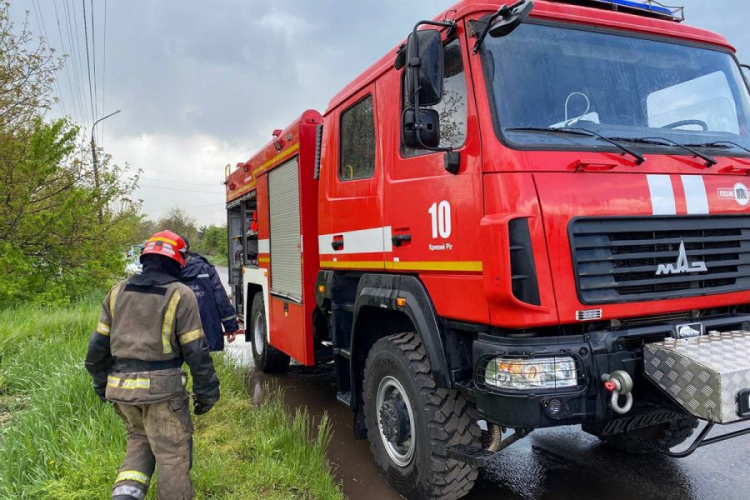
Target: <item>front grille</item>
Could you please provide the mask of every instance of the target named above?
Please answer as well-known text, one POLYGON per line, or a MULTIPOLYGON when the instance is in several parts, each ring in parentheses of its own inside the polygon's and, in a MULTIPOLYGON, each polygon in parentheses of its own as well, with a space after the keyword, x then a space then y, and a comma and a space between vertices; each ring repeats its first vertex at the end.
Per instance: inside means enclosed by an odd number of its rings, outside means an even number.
POLYGON ((750 216, 716 216, 712 217, 654 217, 632 218, 584 218, 573 221, 569 229, 579 297, 584 304, 595 304, 652 300, 731 292, 750 289, 750 216), (706 272, 683 272, 697 268, 701 262, 705 263, 706 272), (687 262, 680 263, 681 245, 684 245, 687 262), (665 272, 657 276, 660 264, 665 272))
POLYGON ((642 326, 658 325, 676 323, 688 323, 697 320, 693 315, 693 311, 681 311, 683 312, 669 313, 657 315, 630 317, 619 320, 619 326, 623 328, 630 328, 642 326))

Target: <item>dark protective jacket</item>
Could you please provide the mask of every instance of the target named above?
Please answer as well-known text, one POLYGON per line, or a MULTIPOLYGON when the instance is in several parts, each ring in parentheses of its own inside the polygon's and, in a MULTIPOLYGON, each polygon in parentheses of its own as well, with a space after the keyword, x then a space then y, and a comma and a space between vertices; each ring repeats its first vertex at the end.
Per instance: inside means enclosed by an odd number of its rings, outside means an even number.
POLYGON ((94 381, 94 388, 100 398, 125 404, 155 403, 185 396, 186 373, 180 367, 185 363, 190 367, 196 400, 209 404, 215 403, 219 398, 219 383, 201 326, 197 302, 191 290, 178 281, 179 271, 162 269, 161 258, 144 262, 144 272, 119 283, 112 288, 103 302, 99 322, 89 341, 86 366, 94 381))
POLYGON ((203 257, 198 254, 191 252, 188 256, 187 264, 182 271, 181 280, 184 284, 188 285, 194 293, 198 302, 202 324, 211 351, 220 351, 224 349, 224 338, 222 330, 222 324, 227 334, 239 330, 235 310, 228 297, 224 287, 214 266, 203 257))

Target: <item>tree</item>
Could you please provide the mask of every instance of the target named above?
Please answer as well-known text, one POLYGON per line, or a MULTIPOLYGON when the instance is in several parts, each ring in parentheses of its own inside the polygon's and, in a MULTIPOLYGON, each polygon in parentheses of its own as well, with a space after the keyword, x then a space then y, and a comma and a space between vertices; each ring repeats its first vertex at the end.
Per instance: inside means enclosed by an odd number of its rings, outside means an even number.
POLYGON ((0 280, 0 308, 27 300, 45 303, 67 301, 122 274, 124 247, 136 232, 138 203, 129 198, 137 184, 137 174, 129 177, 128 169, 112 165, 109 155, 102 155, 99 190, 95 189, 88 157, 79 138, 79 129, 64 119, 51 122, 45 120, 45 114, 51 102, 50 89, 61 63, 42 42, 30 51, 31 35, 25 22, 18 36, 13 34, 13 26, 8 18, 8 3, 0 3, 0 272, 9 279, 0 280), (104 213, 103 223, 98 222, 99 209, 104 213))
POLYGON ((213 225, 206 228, 205 235, 201 243, 204 252, 210 255, 218 255, 226 257, 227 255, 227 248, 228 244, 227 237, 227 229, 226 225, 220 226, 213 226, 213 225))
POLYGON ((176 206, 169 210, 169 212, 156 223, 157 231, 164 230, 170 230, 180 235, 189 239, 191 245, 197 244, 199 240, 195 219, 189 215, 183 208, 176 206))
POLYGON ((203 225, 198 227, 194 218, 188 214, 186 210, 179 206, 173 206, 166 215, 154 222, 141 216, 138 222, 138 229, 139 241, 144 240, 157 231, 170 230, 188 239, 194 251, 202 254, 227 256, 227 226, 203 225))

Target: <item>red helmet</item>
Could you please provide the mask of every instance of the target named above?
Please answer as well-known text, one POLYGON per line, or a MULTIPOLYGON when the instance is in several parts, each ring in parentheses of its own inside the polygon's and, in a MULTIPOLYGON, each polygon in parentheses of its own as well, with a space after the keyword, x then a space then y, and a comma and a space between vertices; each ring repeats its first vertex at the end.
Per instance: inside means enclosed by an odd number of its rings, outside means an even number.
POLYGON ((153 254, 165 256, 170 258, 178 262, 183 268, 186 263, 187 246, 182 237, 172 231, 166 230, 158 232, 153 235, 146 241, 145 246, 141 254, 141 258, 146 255, 153 254))

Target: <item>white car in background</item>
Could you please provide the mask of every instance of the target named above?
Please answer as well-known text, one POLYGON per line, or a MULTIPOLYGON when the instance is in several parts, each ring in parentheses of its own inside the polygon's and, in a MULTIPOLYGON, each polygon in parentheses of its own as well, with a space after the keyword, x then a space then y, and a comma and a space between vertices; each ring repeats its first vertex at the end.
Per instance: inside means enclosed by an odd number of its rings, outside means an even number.
POLYGON ((129 275, 140 274, 142 270, 142 264, 137 260, 132 260, 127 263, 127 264, 125 268, 126 273, 129 275))
POLYGON ((139 260, 141 253, 143 249, 143 245, 131 245, 130 249, 127 253, 127 263, 125 269, 127 275, 140 274, 142 270, 142 265, 139 260))

